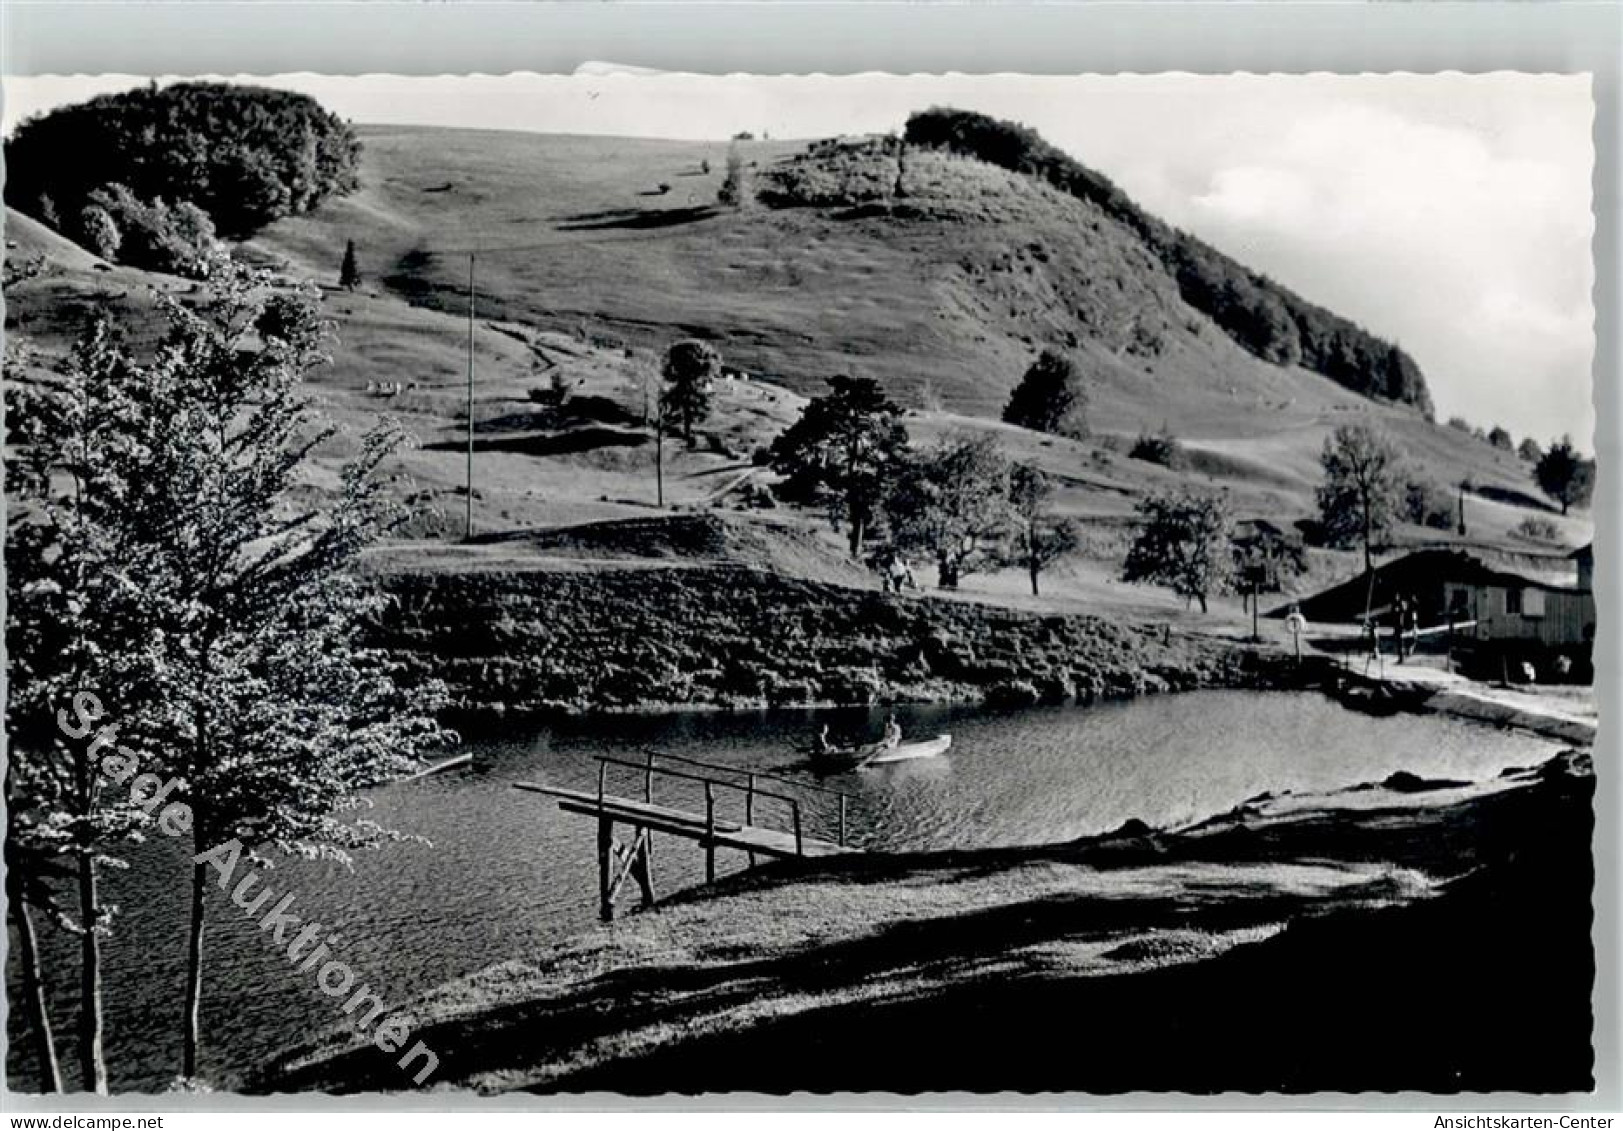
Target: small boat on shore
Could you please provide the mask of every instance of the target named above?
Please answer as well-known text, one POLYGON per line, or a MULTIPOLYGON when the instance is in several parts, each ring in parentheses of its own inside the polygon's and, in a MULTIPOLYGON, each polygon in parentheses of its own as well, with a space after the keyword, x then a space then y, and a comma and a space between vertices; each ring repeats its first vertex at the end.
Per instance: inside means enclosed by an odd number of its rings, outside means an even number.
POLYGON ((861 769, 901 762, 938 756, 950 748, 952 741, 951 735, 943 734, 930 739, 891 745, 881 742, 842 747, 833 746, 823 749, 812 748, 809 752, 814 767, 830 771, 845 769, 861 769))

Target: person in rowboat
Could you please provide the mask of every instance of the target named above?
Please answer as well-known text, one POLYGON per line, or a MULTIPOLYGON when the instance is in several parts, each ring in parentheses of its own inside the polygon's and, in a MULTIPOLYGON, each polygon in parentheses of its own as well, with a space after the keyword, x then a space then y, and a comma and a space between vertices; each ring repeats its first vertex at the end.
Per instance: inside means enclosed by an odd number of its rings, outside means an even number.
POLYGON ((900 744, 902 737, 902 731, 892 712, 887 716, 882 743, 882 747, 887 750, 893 750, 900 744))

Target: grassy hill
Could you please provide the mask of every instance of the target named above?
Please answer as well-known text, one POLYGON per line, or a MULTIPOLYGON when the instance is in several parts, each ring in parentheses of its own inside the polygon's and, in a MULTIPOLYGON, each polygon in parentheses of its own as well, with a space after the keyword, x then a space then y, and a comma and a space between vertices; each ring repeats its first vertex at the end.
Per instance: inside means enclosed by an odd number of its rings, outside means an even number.
MULTIPOLYGON (((1114 583, 1134 502, 1147 490, 1186 481, 1229 490, 1237 513, 1287 523, 1312 513, 1319 447, 1336 424, 1368 418, 1390 431, 1421 475, 1444 485, 1471 478, 1470 543, 1507 551, 1542 552, 1510 532, 1530 512, 1552 518, 1569 546, 1591 536, 1586 518, 1554 516, 1517 458, 1403 408, 1368 401, 1315 373, 1260 361, 1181 300, 1176 283, 1135 234, 1099 209, 1033 178, 944 153, 909 151, 902 198, 875 200, 872 181, 883 174, 875 146, 743 142, 759 204, 739 211, 715 208, 726 144, 393 127, 365 128, 361 191, 270 227, 241 249, 246 256, 324 284, 338 341, 317 393, 351 435, 382 412, 399 417, 421 442, 398 462, 398 486, 420 515, 391 554, 466 569, 477 563, 639 555, 636 538, 616 537, 581 555, 578 540, 536 535, 561 526, 655 516, 652 447, 642 422, 645 391, 665 347, 682 336, 707 337, 747 379, 725 381, 696 450, 667 446, 666 499, 676 506, 731 505, 756 493, 749 455, 787 425, 830 373, 873 375, 911 409, 907 426, 922 441, 955 429, 994 429, 1013 457, 1040 463, 1062 481, 1060 509, 1088 522, 1087 549, 1044 604, 1115 605, 1172 616, 1178 602, 1114 583), (1091 440, 1055 439, 996 423, 997 410, 1037 350, 1051 343, 1071 349, 1094 384, 1091 440), (464 520, 468 252, 475 254, 476 516, 483 545, 452 550, 464 520), (1167 425, 1191 453, 1187 470, 1173 472, 1124 455, 1133 435, 1167 425), (357 292, 333 289, 346 240, 355 239, 365 280, 357 292), (530 395, 556 383, 570 390, 563 407, 546 407, 530 395)), ((8 287, 8 324, 49 362, 94 307, 139 310, 150 286, 186 289, 191 283, 104 264, 29 220, 7 213, 8 258, 40 257, 45 270, 8 287)), ((776 509, 771 528, 834 546, 820 515, 776 509)), ((774 557, 759 539, 731 538, 725 551, 788 569, 811 560, 796 548, 774 557)), ((1020 602, 1021 580, 1013 575, 969 578, 968 589, 989 599, 1020 602)), ((1350 555, 1317 555, 1314 587, 1356 568, 1350 555)), ((310 479, 320 491, 353 439, 339 438, 310 479)), ((1404 542, 1458 543, 1452 532, 1409 529, 1404 542)), ((734 522, 758 523, 758 511, 737 510, 734 522)))
MULTIPOLYGON (((1271 366, 1247 354, 1178 297, 1177 287, 1136 235, 1094 206, 1027 177, 966 159, 920 151, 908 161, 906 208, 895 215, 852 206, 861 171, 833 169, 834 189, 817 196, 813 176, 792 177, 791 205, 729 212, 713 207, 726 151, 718 144, 394 128, 363 130, 366 174, 363 191, 308 216, 275 224, 251 248, 317 277, 335 279, 345 239, 356 239, 363 267, 378 284, 419 304, 463 314, 467 306, 467 252, 476 250, 480 314, 637 347, 659 348, 687 333, 713 339, 729 362, 805 393, 833 372, 878 376, 904 403, 930 403, 975 414, 994 414, 1038 348, 1051 343, 1074 348, 1097 383, 1095 422, 1110 430, 1169 423, 1182 434, 1231 432, 1260 407, 1312 410, 1362 402, 1317 376, 1271 366)), ((761 142, 742 146, 764 189, 778 170, 840 164, 837 153, 816 162, 796 161, 801 143, 761 142)))

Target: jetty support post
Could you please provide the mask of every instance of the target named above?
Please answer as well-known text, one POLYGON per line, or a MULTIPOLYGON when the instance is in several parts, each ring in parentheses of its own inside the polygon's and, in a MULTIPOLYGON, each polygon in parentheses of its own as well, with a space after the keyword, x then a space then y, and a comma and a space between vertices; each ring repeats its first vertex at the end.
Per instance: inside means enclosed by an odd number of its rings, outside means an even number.
POLYGON ((716 852, 715 837, 714 793, 712 783, 708 779, 704 783, 705 805, 705 831, 706 883, 713 882, 716 878, 715 857, 716 852))
POLYGON ((652 863, 652 832, 644 829, 639 845, 630 862, 630 872, 639 885, 643 908, 651 908, 657 903, 653 884, 652 863))
POLYGON ((610 851, 622 866, 612 875, 606 899, 611 910, 619 898, 621 890, 628 878, 635 878, 640 889, 644 908, 651 907, 655 901, 652 884, 649 851, 652 835, 650 830, 642 829, 637 834, 629 848, 614 846, 610 851))
POLYGON ((604 922, 612 921, 614 916, 611 868, 613 859, 613 820, 605 815, 600 815, 598 823, 597 842, 597 851, 599 874, 600 904, 600 917, 604 922))
MULTIPOLYGON (((652 835, 650 831, 643 843, 640 859, 642 864, 636 874, 641 889, 645 907, 652 907, 655 901, 652 883, 652 835)), ((651 748, 645 750, 644 803, 652 805, 654 796, 654 769, 655 752, 651 748)))
MULTIPOLYGON (((753 816, 755 785, 756 780, 754 773, 748 773, 747 778, 747 783, 745 803, 745 826, 753 826, 754 822, 753 816)), ((753 869, 756 865, 756 855, 752 850, 748 855, 748 866, 753 869)))

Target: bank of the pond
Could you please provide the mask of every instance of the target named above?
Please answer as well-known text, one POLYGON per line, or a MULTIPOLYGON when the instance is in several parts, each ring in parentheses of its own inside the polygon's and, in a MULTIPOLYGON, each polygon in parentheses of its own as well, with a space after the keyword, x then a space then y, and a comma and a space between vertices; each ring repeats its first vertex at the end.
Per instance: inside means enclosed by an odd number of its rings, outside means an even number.
MULTIPOLYGON (((1542 765, 1474 783, 1396 776, 1330 794, 1261 796, 1220 817, 1169 833, 1138 826, 1056 847, 855 858, 758 870, 584 935, 543 955, 522 955, 422 996, 406 1008, 418 1033, 443 1056, 438 1083, 487 1091, 942 1090, 1570 1091, 1592 1084, 1590 899, 1593 775, 1588 754, 1570 752, 1542 765)), ((286 1055, 251 1084, 255 1089, 392 1090, 401 1086, 391 1062, 350 1036, 332 1033, 286 1055)))
POLYGON ((446 681, 460 710, 533 712, 653 709, 671 706, 737 708, 906 702, 988 702, 1007 705, 1098 700, 1193 688, 1275 686, 1296 682, 1297 673, 1278 649, 1245 647, 1227 639, 1104 617, 1039 613, 920 595, 895 596, 737 566, 679 564, 620 568, 391 573, 384 579, 395 600, 376 638, 422 674, 446 681))

